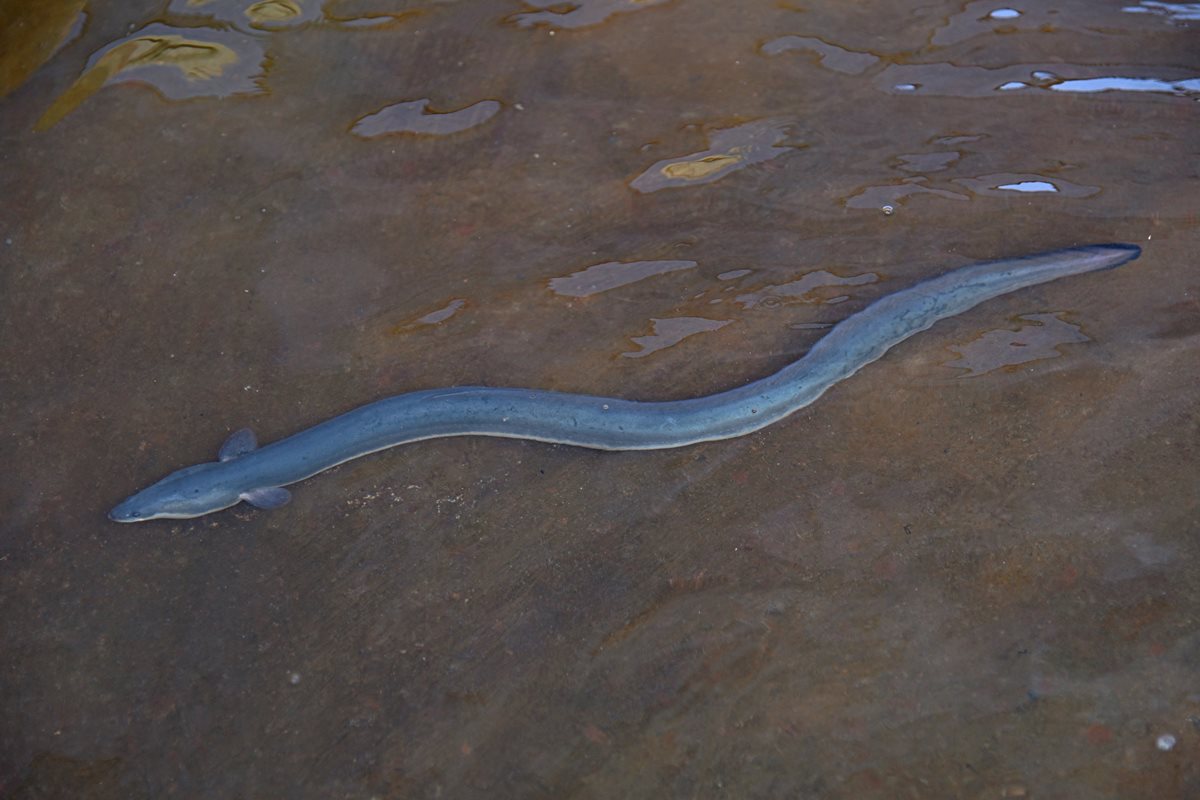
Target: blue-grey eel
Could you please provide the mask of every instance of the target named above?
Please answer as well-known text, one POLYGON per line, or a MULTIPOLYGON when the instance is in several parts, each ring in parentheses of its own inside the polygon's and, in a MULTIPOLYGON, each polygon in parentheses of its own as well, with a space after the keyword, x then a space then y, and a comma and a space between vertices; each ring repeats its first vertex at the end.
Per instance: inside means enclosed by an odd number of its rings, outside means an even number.
POLYGON ((938 322, 1000 295, 1067 276, 1113 268, 1139 257, 1140 247, 1124 244, 1099 244, 965 266, 884 297, 836 325, 801 358, 772 375, 727 391, 693 399, 647 402, 528 389, 465 386, 411 392, 370 403, 261 448, 249 430, 234 432, 220 449, 218 460, 181 469, 120 503, 108 515, 113 521, 132 522, 163 518, 193 518, 246 502, 260 508, 275 508, 289 501, 290 494, 284 487, 355 458, 406 443, 438 437, 473 435, 525 439, 605 450, 631 450, 671 448, 747 435, 813 403, 830 387, 883 356, 890 348, 938 322))

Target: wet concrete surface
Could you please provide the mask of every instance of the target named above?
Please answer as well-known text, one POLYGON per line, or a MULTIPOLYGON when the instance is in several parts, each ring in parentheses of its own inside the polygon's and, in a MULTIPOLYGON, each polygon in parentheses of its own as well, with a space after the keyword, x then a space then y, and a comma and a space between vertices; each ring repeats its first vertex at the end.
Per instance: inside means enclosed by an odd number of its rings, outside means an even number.
POLYGON ((1196 213, 1197 29, 1182 5, 1037 1, 1014 7, 938 2, 636 2, 354 2, 276 3, 89 3, 70 34, 78 3, 48 3, 44 21, 2 4, 27 37, 0 66, 0 307, 4 480, 0 485, 0 795, 13 798, 878 797, 1186 798, 1200 796, 1199 582, 1200 234, 1196 213), (104 515, 118 500, 176 468, 212 458, 229 432, 249 424, 268 442, 376 397, 461 383, 549 388, 654 400, 704 395, 773 372, 872 299, 967 262, 1109 240, 1142 244, 1143 258, 1116 271, 1073 278, 999 298, 914 338, 795 416, 750 437, 664 452, 607 454, 527 442, 467 438, 426 441, 353 462, 294 487, 293 503, 270 513, 242 506, 201 519, 116 526, 104 515), (355 125, 384 108, 424 101, 416 127, 355 136, 355 125), (482 104, 495 113, 443 122, 428 117, 482 104))

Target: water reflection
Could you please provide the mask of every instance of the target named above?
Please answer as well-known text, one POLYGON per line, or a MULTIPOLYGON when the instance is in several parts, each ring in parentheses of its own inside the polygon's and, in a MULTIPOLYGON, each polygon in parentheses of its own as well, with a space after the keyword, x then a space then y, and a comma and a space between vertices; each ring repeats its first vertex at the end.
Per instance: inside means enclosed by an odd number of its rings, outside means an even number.
POLYGON ((642 348, 636 351, 625 352, 620 355, 629 358, 641 358, 677 344, 685 338, 701 333, 715 331, 729 324, 733 320, 715 320, 697 317, 675 317, 662 319, 652 319, 653 334, 632 338, 632 342, 642 348))
POLYGON ((460 298, 450 300, 446 305, 433 310, 422 313, 406 321, 394 325, 389 332, 393 334, 405 333, 423 327, 439 324, 449 319, 467 306, 467 300, 460 298))
POLYGON ((961 97, 992 97, 1000 93, 1008 94, 1029 91, 1035 94, 1050 92, 1096 93, 1101 92, 1139 92, 1184 95, 1200 93, 1200 78, 1185 74, 1170 78, 1160 75, 1140 76, 1136 73, 1177 71, 1173 68, 1154 69, 1143 66, 1112 67, 1054 64, 1031 64, 990 68, 939 63, 935 64, 890 64, 873 80, 876 87, 887 93, 961 97))
POLYGON ((664 4, 670 0, 576 0, 566 3, 557 2, 553 0, 526 0, 526 5, 539 10, 519 13, 512 16, 509 20, 522 27, 545 26, 555 28, 571 28, 575 29, 593 26, 604 22, 614 15, 626 13, 664 4))
POLYGON ((657 260, 659 261, 607 262, 593 265, 564 277, 553 278, 549 282, 549 287, 553 292, 562 296, 575 297, 586 297, 649 278, 658 275, 696 267, 698 262, 687 260, 657 260))
POLYGON ((807 273, 797 280, 778 285, 768 285, 755 291, 739 295, 734 299, 747 310, 758 306, 771 307, 792 303, 835 303, 843 301, 848 298, 844 295, 829 296, 827 292, 819 291, 831 287, 858 286, 876 282, 879 276, 875 273, 870 272, 849 276, 841 276, 824 269, 807 273))
POLYGON ((1087 79, 1065 80, 1048 86, 1053 91, 1083 93, 1093 93, 1115 91, 1169 93, 1167 94, 1185 94, 1200 93, 1200 77, 1180 80, 1167 80, 1151 78, 1103 77, 1087 79))
POLYGON ((1031 173, 997 173, 971 178, 955 178, 954 183, 961 185, 978 195, 989 196, 1002 196, 1013 192, 1026 193, 1052 193, 1074 198, 1088 197, 1096 194, 1100 191, 1100 187, 1076 184, 1057 177, 1053 178, 1031 173))
POLYGON ((788 136, 789 121, 775 119, 760 119, 734 127, 714 130, 709 136, 710 148, 704 151, 662 160, 653 165, 631 182, 630 186, 644 194, 667 188, 673 188, 714 182, 739 169, 776 158, 793 150, 793 146, 779 146, 788 136))
POLYGON ((996 329, 985 332, 966 344, 950 346, 961 356, 944 364, 948 367, 967 370, 960 377, 975 377, 998 369, 1061 356, 1060 347, 1066 344, 1091 341, 1078 326, 1060 319, 1062 312, 1021 315, 1019 319, 1028 323, 1014 330, 996 329))
POLYGON ((816 54, 820 65, 831 70, 848 74, 861 74, 879 61, 878 57, 872 54, 853 51, 815 37, 808 37, 789 35, 769 41, 761 47, 761 52, 767 55, 776 55, 789 52, 807 52, 816 54))
POLYGON ((359 119, 352 128, 353 133, 364 138, 372 138, 389 134, 403 134, 449 135, 481 125, 497 114, 503 108, 500 102, 493 100, 484 100, 456 111, 440 112, 430 110, 428 98, 394 104, 359 119))
POLYGON ((38 130, 50 127, 107 84, 135 82, 151 86, 166 98, 174 100, 196 97, 223 97, 239 94, 253 94, 263 91, 259 82, 263 75, 264 47, 258 38, 236 31, 205 28, 176 28, 157 23, 147 26, 131 36, 108 45, 93 55, 80 78, 55 101, 38 123, 38 130))
POLYGON ((939 151, 928 153, 902 154, 896 157, 897 161, 896 168, 906 172, 928 173, 945 170, 961 158, 961 153, 954 151, 939 151))
MULTIPOLYGON (((950 17, 947 22, 936 30, 931 39, 932 45, 947 46, 987 33, 1009 33, 1021 30, 1038 30, 1040 26, 1047 24, 1048 11, 1034 7, 1024 12, 1018 9, 998 7, 994 0, 975 0, 966 4, 962 11, 950 17)), ((1050 15, 1057 19, 1057 14, 1051 10, 1050 15)))
POLYGON ((1125 13, 1148 13, 1167 17, 1171 22, 1195 21, 1200 20, 1200 3, 1169 3, 1156 0, 1141 0, 1137 6, 1128 6, 1121 9, 1125 13))
POLYGON ((716 276, 718 280, 725 281, 734 280, 753 273, 753 269, 741 268, 720 273, 716 276))
MULTIPOLYGON (((325 20, 341 28, 370 30, 390 27, 421 12, 413 11, 346 17, 325 14, 322 3, 312 0, 172 0, 165 12, 167 19, 192 25, 185 28, 155 21, 128 37, 109 44, 94 54, 79 79, 53 103, 36 126, 41 131, 54 125, 108 83, 139 82, 152 86, 165 98, 173 100, 198 97, 223 97, 264 92, 262 84, 267 65, 263 35, 325 20)), ((59 47, 81 28, 83 17, 77 14, 64 35, 54 33, 75 4, 55 4, 51 9, 59 13, 40 16, 37 36, 20 39, 8 58, 0 52, 0 90, 13 87, 23 80, 48 41, 55 40, 59 47)), ((473 108, 475 114, 484 115, 487 108, 473 108)), ((484 117, 494 114, 498 106, 484 117)))
POLYGON ((924 177, 904 178, 896 183, 866 187, 845 199, 845 204, 848 208, 877 210, 893 208, 897 205, 904 203, 915 195, 927 195, 954 200, 970 200, 969 196, 958 192, 927 186, 928 179, 924 177))
MULTIPOLYGON (((1077 184, 1058 177, 1050 177, 1034 173, 994 173, 976 177, 953 178, 950 182, 974 195, 995 197, 1010 196, 1015 193, 1024 194, 1048 193, 1071 198, 1085 198, 1100 193, 1100 187, 1077 184)), ((928 195, 951 200, 969 200, 971 196, 958 191, 928 185, 929 179, 923 176, 902 179, 895 183, 866 187, 845 199, 847 208, 864 209, 882 209, 904 203, 915 195, 928 195)), ((896 168, 904 170, 909 169, 911 162, 905 161, 896 168)))
POLYGON ((389 29, 397 26, 425 13, 421 8, 408 11, 393 13, 367 13, 360 16, 350 17, 342 17, 327 11, 325 17, 325 21, 346 29, 375 30, 389 29))
POLYGON ((1173 19, 1187 18, 1160 7, 1170 4, 1152 2, 1122 9, 1116 4, 1098 3, 1093 0, 1059 0, 1053 3, 1041 2, 1027 3, 1017 7, 1004 7, 990 0, 972 0, 934 32, 930 42, 936 46, 950 46, 981 36, 1021 33, 1060 34, 1068 32, 1078 35, 1111 38, 1129 34, 1129 19, 1122 12, 1134 11, 1165 15, 1173 19))
POLYGON ((189 20, 195 23, 227 25, 245 30, 257 30, 268 31, 285 29, 322 19, 322 3, 317 0, 261 0, 255 3, 244 0, 172 0, 167 9, 167 13, 182 20, 189 20))

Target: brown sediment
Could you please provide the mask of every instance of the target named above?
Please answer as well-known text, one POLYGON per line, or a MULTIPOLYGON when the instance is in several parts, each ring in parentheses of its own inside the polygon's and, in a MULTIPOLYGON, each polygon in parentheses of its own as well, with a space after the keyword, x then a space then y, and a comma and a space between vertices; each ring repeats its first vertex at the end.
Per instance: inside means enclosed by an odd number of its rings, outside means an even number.
POLYGON ((520 29, 504 17, 538 10, 519 3, 342 1, 274 26, 254 27, 242 2, 213 1, 142 26, 161 4, 92 3, 85 32, 0 103, 0 414, 0 613, 0 796, 134 799, 163 797, 744 798, 1185 798, 1200 784, 1195 620, 1200 618, 1200 318, 1195 197, 1196 104, 1184 93, 1051 91, 1053 82, 1123 74, 1168 83, 1196 74, 1193 22, 1086 0, 1030 1, 1016 21, 985 18, 1004 3, 798 3, 680 0, 613 15, 593 27, 520 29), (439 439, 360 459, 296 488, 290 507, 117 529, 103 515, 128 491, 179 466, 213 458, 228 433, 248 425, 270 442, 375 398, 450 385, 525 386, 644 400, 686 399, 737 387, 796 361, 835 324, 878 298, 964 264, 1096 242, 1141 244, 1138 262, 1017 292, 934 326, 788 419, 749 437, 672 451, 616 454, 502 439, 439 439), (105 68, 108 85, 46 133, 28 128, 95 61, 144 34, 223 44, 239 55, 218 77, 186 77, 204 58, 105 68), (506 104, 490 121, 455 135, 348 136, 352 120, 408 97, 450 112, 489 97, 506 104), (833 70, 811 49, 769 56, 756 47, 790 33, 881 59, 860 73, 833 70), (754 119, 787 122, 759 132, 767 160, 731 162, 697 180, 669 179, 663 167, 744 155, 745 133, 715 138, 754 119), (621 356, 680 317, 730 323, 637 358, 621 356), (407 23, 359 33, 337 20, 416 7, 427 10, 407 23), (1085 197, 997 188, 1026 181, 1099 188, 1085 197), (1013 364, 1057 326, 1056 357, 1013 364), (878 81, 889 77, 924 86, 906 94, 878 81), (818 272, 860 284, 799 283, 818 272), (667 191, 630 188, 644 172, 667 191), (930 41, 953 18, 952 43, 930 41), (955 347, 978 372, 964 380, 955 347), (660 272, 645 262, 695 262, 660 272))
POLYGON ((21 0, 0 0, 0 99, 20 86, 61 47, 78 24, 85 5, 85 0, 44 0, 34 3, 21 0))

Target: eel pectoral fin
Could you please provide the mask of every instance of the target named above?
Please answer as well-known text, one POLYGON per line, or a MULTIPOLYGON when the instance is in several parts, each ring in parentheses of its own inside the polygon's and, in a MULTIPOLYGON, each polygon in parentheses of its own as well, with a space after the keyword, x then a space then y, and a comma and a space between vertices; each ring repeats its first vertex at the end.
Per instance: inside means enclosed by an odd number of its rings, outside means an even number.
POLYGON ((221 462, 232 460, 258 448, 256 437, 252 430, 248 428, 243 428, 230 435, 219 450, 218 457, 221 462))
POLYGON ((275 509, 287 504, 291 499, 291 492, 281 487, 267 487, 249 491, 241 494, 239 498, 260 509, 275 509))

